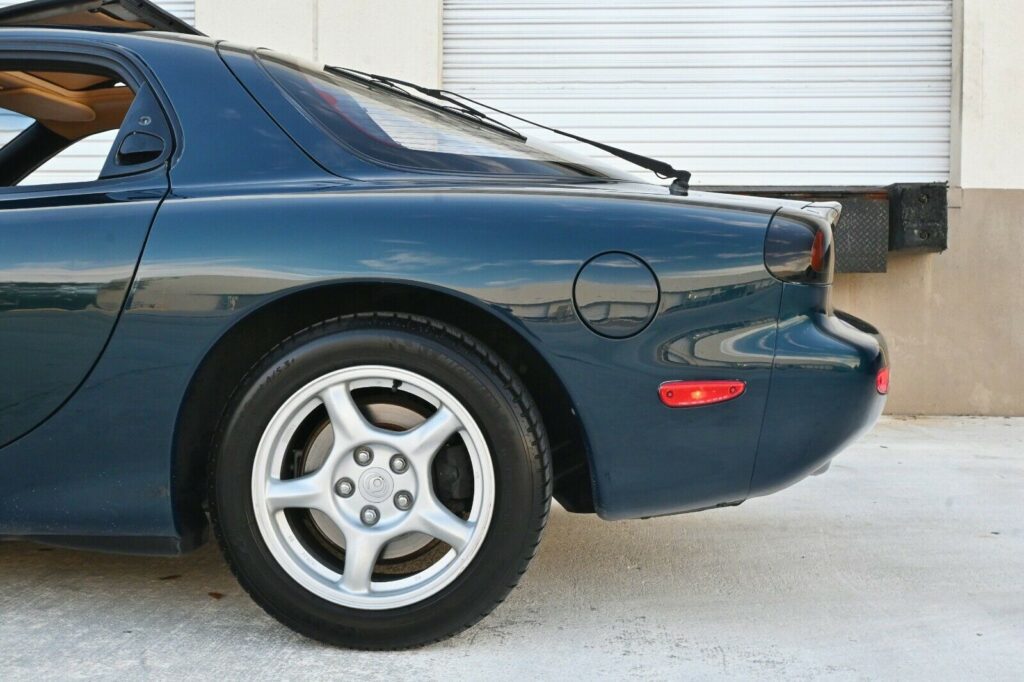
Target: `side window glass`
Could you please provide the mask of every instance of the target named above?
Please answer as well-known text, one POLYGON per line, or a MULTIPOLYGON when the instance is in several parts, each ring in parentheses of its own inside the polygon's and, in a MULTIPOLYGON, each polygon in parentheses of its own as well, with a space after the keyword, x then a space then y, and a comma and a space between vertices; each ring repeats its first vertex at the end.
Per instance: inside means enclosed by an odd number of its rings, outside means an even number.
MULTIPOLYGON (((34 119, 4 108, 0 107, 0 155, 13 156, 13 149, 18 146, 19 137, 23 141, 31 136, 27 132, 34 123, 34 119)), ((21 177, 11 163, 5 163, 2 170, 3 179, 2 186, 14 185, 21 177)))
POLYGON ((0 66, 0 187, 82 183, 144 171, 164 163, 169 155, 171 139, 164 115, 150 89, 146 86, 136 93, 116 74, 91 65, 70 66, 65 70, 54 70, 52 63, 34 68, 29 62, 0 66))
POLYGON ((74 143, 42 165, 35 171, 19 182, 19 186, 31 186, 64 183, 90 182, 99 179, 103 166, 111 151, 116 134, 113 130, 93 135, 74 143))
POLYGON ((30 118, 6 109, 0 108, 0 150, 15 138, 27 129, 34 121, 30 118))

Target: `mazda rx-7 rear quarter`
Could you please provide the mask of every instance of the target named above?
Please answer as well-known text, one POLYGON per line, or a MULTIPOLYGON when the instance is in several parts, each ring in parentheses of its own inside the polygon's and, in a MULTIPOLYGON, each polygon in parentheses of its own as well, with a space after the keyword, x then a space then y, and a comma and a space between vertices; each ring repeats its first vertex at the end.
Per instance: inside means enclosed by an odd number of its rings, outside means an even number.
POLYGON ((690 191, 688 175, 662 162, 604 146, 605 151, 675 179, 668 189, 547 144, 456 94, 344 69, 326 68, 206 38, 147 2, 43 0, 0 10, 0 106, 21 131, 0 148, 0 535, 109 551, 175 554, 193 549, 213 530, 238 580, 269 613, 299 632, 332 643, 365 648, 408 647, 451 635, 484 616, 515 584, 535 551, 553 497, 571 511, 624 520, 738 504, 816 473, 875 420, 884 405, 889 365, 883 337, 870 325, 831 307, 837 206, 690 191), (99 142, 110 145, 101 169, 84 175, 66 161, 99 142))

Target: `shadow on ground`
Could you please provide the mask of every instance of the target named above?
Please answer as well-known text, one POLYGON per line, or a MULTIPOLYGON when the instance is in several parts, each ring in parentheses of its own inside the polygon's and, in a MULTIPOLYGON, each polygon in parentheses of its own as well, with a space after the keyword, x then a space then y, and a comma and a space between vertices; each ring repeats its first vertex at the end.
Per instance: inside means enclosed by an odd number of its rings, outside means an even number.
POLYGON ((418 651, 376 654, 329 649, 294 635, 266 616, 241 590, 213 545, 181 558, 130 557, 71 551, 18 542, 0 544, 0 668, 5 679, 52 677, 275 677, 332 678, 350 675, 449 680, 456 669, 466 678, 564 678, 567 672, 594 677, 630 676, 640 678, 775 676, 850 679, 867 677, 1020 679, 1024 672, 1019 652, 1024 640, 1024 599, 1019 584, 1024 571, 1024 456, 1024 420, 932 420, 885 420, 874 433, 842 457, 827 476, 807 480, 789 491, 736 508, 662 519, 612 523, 555 509, 538 555, 522 584, 489 618, 459 637, 418 651))

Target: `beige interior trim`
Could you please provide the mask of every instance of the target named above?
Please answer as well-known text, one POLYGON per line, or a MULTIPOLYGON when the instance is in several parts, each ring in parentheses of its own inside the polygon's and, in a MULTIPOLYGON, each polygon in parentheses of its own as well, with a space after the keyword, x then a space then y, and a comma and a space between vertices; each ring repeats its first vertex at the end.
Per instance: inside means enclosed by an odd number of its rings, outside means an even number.
POLYGON ((144 30, 153 28, 150 24, 134 21, 128 21, 120 19, 102 11, 84 11, 76 13, 42 17, 34 21, 30 20, 19 24, 23 26, 70 26, 144 30))
MULTIPOLYGON (((134 99, 133 91, 123 85, 89 90, 72 90, 30 73, 18 71, 0 72, 0 107, 33 118, 57 133, 70 140, 76 140, 101 132, 119 127, 134 99)), ((62 74, 47 73, 47 78, 61 80, 62 74)))
POLYGON ((108 82, 112 79, 108 76, 73 73, 41 71, 31 71, 32 75, 73 91, 82 90, 108 82))
POLYGON ((94 121, 97 115, 88 105, 77 101, 66 99, 47 91, 34 88, 20 88, 0 91, 0 105, 8 110, 40 120, 81 123, 94 121))

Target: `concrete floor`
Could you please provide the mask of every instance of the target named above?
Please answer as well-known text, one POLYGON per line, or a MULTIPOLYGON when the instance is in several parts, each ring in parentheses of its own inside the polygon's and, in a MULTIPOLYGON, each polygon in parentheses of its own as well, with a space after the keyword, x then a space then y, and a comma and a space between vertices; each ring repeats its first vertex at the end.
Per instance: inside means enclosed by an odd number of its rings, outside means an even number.
POLYGON ((885 419, 871 434, 837 460, 828 474, 736 508, 648 521, 610 523, 556 511, 532 568, 511 598, 476 628, 448 642, 413 652, 374 654, 329 649, 295 636, 264 615, 237 586, 213 547, 181 559, 132 558, 54 550, 23 543, 0 544, 0 678, 5 680, 62 678, 273 678, 448 679, 684 678, 891 679, 1024 679, 1024 419, 885 419))

